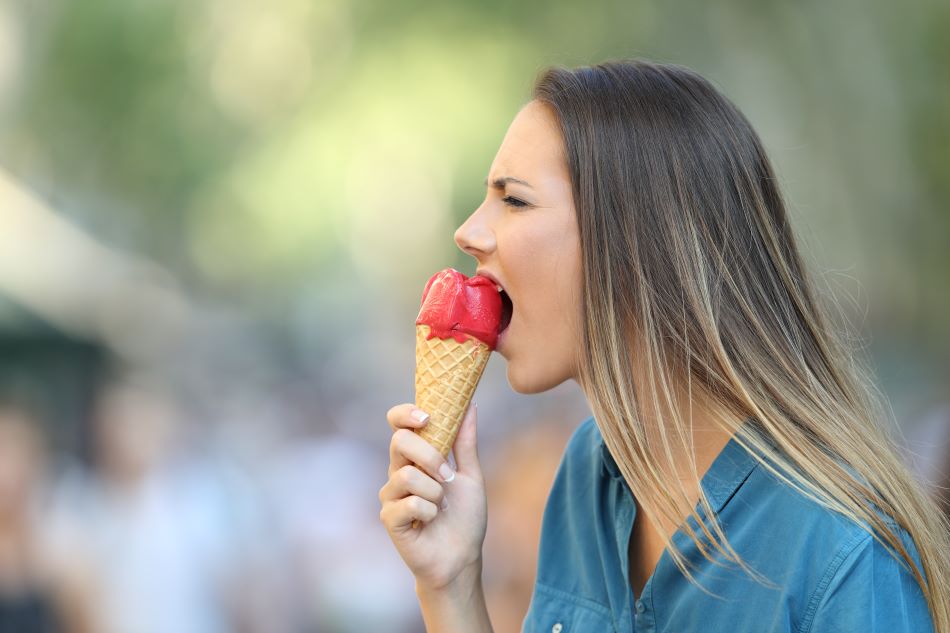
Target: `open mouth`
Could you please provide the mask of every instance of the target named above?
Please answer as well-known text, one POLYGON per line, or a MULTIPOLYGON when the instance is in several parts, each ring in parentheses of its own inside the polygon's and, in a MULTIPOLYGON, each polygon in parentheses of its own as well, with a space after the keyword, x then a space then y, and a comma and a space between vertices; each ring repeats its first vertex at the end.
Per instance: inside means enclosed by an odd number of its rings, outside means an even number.
POLYGON ((505 330, 508 326, 510 324, 513 312, 513 304, 507 292, 501 289, 500 295, 502 302, 502 310, 499 325, 499 334, 505 330))

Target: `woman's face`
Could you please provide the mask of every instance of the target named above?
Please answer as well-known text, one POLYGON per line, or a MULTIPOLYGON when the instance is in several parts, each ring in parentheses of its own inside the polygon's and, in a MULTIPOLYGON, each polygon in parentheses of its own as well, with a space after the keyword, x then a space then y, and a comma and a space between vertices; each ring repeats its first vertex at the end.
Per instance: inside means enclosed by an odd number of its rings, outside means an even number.
POLYGON ((563 144, 553 112, 540 102, 532 101, 522 108, 510 126, 489 170, 486 199, 456 231, 455 240, 460 248, 477 259, 479 273, 494 278, 510 297, 513 308, 510 325, 500 334, 496 350, 508 360, 508 380, 514 390, 521 393, 537 393, 553 388, 568 379, 577 379, 577 361, 580 339, 581 289, 581 261, 580 242, 563 144))

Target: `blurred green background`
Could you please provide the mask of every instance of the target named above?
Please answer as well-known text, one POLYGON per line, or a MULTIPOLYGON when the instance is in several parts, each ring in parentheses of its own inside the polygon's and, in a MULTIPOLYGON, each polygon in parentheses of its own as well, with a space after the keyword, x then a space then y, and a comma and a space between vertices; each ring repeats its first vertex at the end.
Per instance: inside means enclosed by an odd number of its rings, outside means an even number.
MULTIPOLYGON (((807 259, 853 323, 903 433, 920 438, 921 476, 932 479, 934 441, 950 416, 950 42, 950 5, 945 2, 698 2, 446 2, 335 0, 0 0, 0 397, 41 431, 46 460, 35 480, 41 516, 53 516, 49 550, 70 552, 36 591, 86 605, 81 611, 103 631, 362 631, 385 623, 389 630, 422 631, 411 582, 378 522, 377 490, 386 480, 389 406, 413 399, 413 322, 423 285, 433 272, 450 265, 472 275, 475 264, 453 244, 453 231, 484 198, 483 180, 508 126, 542 68, 633 56, 683 64, 703 74, 738 105, 759 132, 776 167, 807 259), (177 598, 141 607, 125 579, 152 574, 157 590, 181 577, 209 577, 177 598), (89 534, 92 508, 118 531, 101 543, 89 534), (159 503, 169 491, 198 490, 192 504, 159 503), (110 491, 117 480, 141 505, 115 504, 110 491), (74 589, 91 577, 102 587, 96 599, 74 589), (200 574, 187 566, 209 557, 200 574)), ((540 512, 565 438, 588 413, 576 385, 528 398, 510 392, 501 360, 494 357, 479 389, 481 442, 494 480, 485 578, 497 630, 515 630, 528 605, 540 512), (525 462, 516 447, 548 441, 548 451, 525 462)))

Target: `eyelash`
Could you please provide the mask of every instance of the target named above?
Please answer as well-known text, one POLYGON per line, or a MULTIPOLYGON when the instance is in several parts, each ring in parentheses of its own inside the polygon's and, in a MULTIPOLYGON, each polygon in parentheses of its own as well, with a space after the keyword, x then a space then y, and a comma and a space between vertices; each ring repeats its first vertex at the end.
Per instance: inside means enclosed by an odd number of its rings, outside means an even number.
POLYGON ((502 200, 506 205, 518 208, 529 206, 528 204, 516 198, 509 196, 505 196, 502 200))

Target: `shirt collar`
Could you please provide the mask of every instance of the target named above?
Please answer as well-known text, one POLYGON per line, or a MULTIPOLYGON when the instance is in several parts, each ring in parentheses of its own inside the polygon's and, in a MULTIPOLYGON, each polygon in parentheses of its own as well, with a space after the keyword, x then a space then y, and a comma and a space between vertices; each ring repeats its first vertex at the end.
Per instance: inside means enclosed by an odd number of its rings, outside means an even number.
MULTIPOLYGON (((713 509, 718 513, 749 476, 758 463, 757 459, 740 445, 733 436, 721 451, 702 478, 701 484, 713 509)), ((623 480, 623 476, 608 449, 595 422, 595 426, 602 459, 602 466, 609 476, 615 479, 623 480)), ((748 418, 743 424, 749 424, 754 418, 748 418)))

